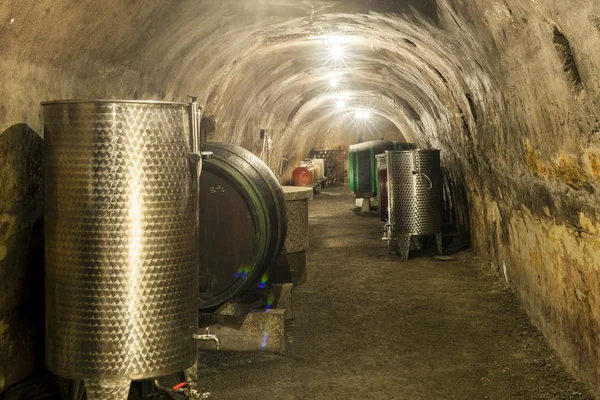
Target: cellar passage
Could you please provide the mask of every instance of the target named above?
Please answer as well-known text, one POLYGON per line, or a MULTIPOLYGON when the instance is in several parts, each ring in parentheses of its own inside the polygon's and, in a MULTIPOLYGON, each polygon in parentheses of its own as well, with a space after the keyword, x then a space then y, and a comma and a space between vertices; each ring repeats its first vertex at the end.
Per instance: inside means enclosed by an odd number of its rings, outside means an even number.
POLYGON ((181 101, 194 94, 204 107, 200 131, 203 138, 239 145, 265 161, 281 184, 289 184, 293 169, 314 149, 346 149, 352 144, 378 139, 415 143, 420 148, 439 148, 449 197, 445 200, 457 227, 457 242, 467 245, 514 291, 526 313, 571 372, 600 394, 600 226, 598 222, 600 165, 600 2, 596 0, 489 0, 309 1, 275 0, 164 0, 81 2, 62 0, 5 0, 0 7, 0 183, 0 391, 33 372, 43 357, 43 260, 44 168, 42 100, 94 98, 181 101))

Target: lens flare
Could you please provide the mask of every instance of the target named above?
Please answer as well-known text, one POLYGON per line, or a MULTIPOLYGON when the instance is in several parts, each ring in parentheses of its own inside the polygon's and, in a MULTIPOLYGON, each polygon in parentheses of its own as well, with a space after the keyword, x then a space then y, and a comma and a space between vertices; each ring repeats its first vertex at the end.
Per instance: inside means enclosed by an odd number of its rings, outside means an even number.
POLYGON ((261 348, 263 351, 266 347, 268 342, 269 336, 269 329, 267 328, 265 328, 263 332, 261 343, 261 348))
POLYGON ((268 296, 267 300, 266 311, 268 311, 272 308, 274 301, 275 297, 274 293, 271 292, 268 296))
POLYGON ((245 266, 241 266, 234 275, 234 278, 239 278, 243 279, 247 277, 250 272, 251 268, 249 265, 243 265, 245 266))
POLYGON ((259 288, 262 289, 264 288, 267 282, 269 277, 268 273, 265 273, 262 277, 259 286, 259 288))
POLYGON ((356 110, 355 117, 359 120, 366 120, 370 119, 370 114, 368 111, 364 110, 358 110, 357 112, 356 110))

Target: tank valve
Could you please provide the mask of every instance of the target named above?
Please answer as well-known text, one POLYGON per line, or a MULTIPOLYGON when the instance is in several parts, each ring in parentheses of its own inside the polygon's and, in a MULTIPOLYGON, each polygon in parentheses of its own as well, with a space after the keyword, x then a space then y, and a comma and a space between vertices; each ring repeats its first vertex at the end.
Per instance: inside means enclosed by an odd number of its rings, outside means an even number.
POLYGON ((197 340, 208 341, 214 341, 217 350, 220 350, 220 341, 216 335, 212 334, 211 335, 210 329, 208 326, 206 329, 206 334, 195 334, 194 333, 193 338, 197 340))
POLYGON ((188 154, 188 158, 190 162, 191 163, 195 165, 200 163, 200 160, 205 157, 202 157, 197 153, 193 152, 188 154))
POLYGON ((393 240, 392 228, 393 230, 393 225, 388 223, 384 227, 384 234, 382 238, 383 241, 389 241, 393 240))

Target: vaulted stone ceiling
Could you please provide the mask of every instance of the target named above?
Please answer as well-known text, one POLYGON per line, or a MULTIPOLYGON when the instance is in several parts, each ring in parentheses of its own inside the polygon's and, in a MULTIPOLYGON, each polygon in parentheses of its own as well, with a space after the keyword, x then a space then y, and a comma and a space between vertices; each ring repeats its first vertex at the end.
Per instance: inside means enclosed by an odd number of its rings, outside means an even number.
MULTIPOLYGON (((332 147, 380 137, 417 142, 420 146, 441 148, 461 225, 470 226, 472 246, 510 283, 532 318, 574 372, 600 391, 600 237, 598 183, 600 176, 600 0, 407 0, 403 1, 199 0, 84 1, 50 0, 5 0, 0 7, 0 133, 32 129, 42 135, 42 100, 65 98, 130 98, 184 101, 188 94, 198 94, 213 131, 209 138, 237 143, 266 158, 258 132, 264 127, 273 139, 268 164, 285 182, 295 161, 304 157, 310 148, 332 147), (351 112, 337 110, 337 103, 344 100, 347 110, 368 108, 373 116, 369 122, 356 121, 351 112), (332 59, 331 46, 343 46, 344 58, 332 59), (339 87, 333 90, 328 83, 333 75, 339 78, 339 87)), ((2 218, 14 218, 26 228, 39 202, 32 187, 13 184, 0 209, 2 218)), ((19 162, 2 165, 5 179, 18 175, 19 162)), ((0 284, 11 268, 0 258, 0 284)), ((35 146, 24 146, 17 151, 35 154, 35 146)), ((17 317, 11 316, 5 324, 14 325, 17 317)))

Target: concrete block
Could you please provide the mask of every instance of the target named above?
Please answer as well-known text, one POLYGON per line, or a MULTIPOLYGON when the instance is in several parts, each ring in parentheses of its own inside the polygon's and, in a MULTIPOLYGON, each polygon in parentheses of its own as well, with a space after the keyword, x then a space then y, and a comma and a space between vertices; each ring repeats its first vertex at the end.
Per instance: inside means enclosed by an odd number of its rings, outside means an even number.
POLYGON ((264 307, 265 303, 264 299, 260 297, 250 297, 244 302, 236 302, 231 300, 221 306, 215 311, 214 310, 214 315, 219 316, 242 316, 247 314, 255 309, 264 307))
POLYGON ((294 285, 290 283, 285 284, 273 284, 272 287, 274 296, 274 300, 273 307, 277 309, 281 309, 285 310, 284 319, 287 320, 291 320, 294 318, 293 299, 293 291, 294 285))
POLYGON ((287 254, 281 254, 275 263, 271 268, 269 272, 269 282, 278 284, 283 283, 293 283, 295 287, 306 282, 307 278, 306 257, 306 252, 304 251, 299 252, 287 254))
MULTIPOLYGON (((243 319, 241 326, 228 326, 220 324, 215 324, 210 326, 210 332, 218 337, 220 341, 220 349, 232 351, 256 351, 260 350, 271 351, 279 353, 285 353, 286 348, 285 335, 285 310, 279 309, 271 309, 269 310, 256 310, 249 313, 243 319)), ((198 341, 198 349, 216 350, 214 342, 202 341, 198 341)), ((206 333, 205 328, 201 328, 197 331, 200 335, 206 333)))
POLYGON ((361 211, 362 213, 366 213, 370 212, 370 199, 366 198, 368 199, 363 199, 362 205, 361 207, 361 211))
POLYGON ((371 209, 372 206, 375 205, 376 199, 374 198, 359 198, 355 199, 355 207, 360 208, 360 212, 363 213, 369 213, 371 209))
POLYGON ((293 253, 303 251, 308 248, 308 203, 313 197, 313 189, 304 187, 284 186, 283 188, 285 197, 288 215, 288 229, 285 246, 285 253, 293 253))

